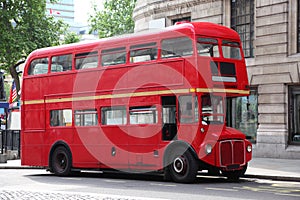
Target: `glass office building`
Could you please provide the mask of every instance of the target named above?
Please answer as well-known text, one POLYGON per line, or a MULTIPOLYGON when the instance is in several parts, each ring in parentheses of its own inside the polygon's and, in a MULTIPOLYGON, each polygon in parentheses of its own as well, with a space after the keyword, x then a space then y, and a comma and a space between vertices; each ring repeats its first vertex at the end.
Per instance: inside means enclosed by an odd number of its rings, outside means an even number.
POLYGON ((50 1, 49 0, 45 1, 47 2, 46 6, 47 10, 48 13, 58 19, 62 19, 65 23, 69 24, 71 27, 74 26, 74 12, 75 14, 74 7, 74 0, 60 0, 56 3, 50 3, 50 1))

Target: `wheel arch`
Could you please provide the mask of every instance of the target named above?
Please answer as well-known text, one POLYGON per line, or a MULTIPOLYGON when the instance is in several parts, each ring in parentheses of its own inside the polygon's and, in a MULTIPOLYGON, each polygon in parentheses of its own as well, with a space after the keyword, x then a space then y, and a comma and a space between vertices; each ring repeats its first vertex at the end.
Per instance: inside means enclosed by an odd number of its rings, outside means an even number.
POLYGON ((186 150, 191 152, 192 156, 197 160, 199 160, 198 156, 196 152, 192 146, 188 143, 184 141, 177 140, 170 143, 166 148, 164 152, 163 161, 163 167, 167 167, 168 165, 168 158, 172 151, 177 148, 181 148, 186 149, 186 150))

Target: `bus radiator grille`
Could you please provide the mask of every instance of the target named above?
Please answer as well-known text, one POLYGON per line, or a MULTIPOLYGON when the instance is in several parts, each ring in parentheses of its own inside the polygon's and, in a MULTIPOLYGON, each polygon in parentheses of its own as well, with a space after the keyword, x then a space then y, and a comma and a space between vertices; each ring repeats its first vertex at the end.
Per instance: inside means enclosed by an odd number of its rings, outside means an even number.
POLYGON ((243 141, 239 140, 228 140, 220 142, 220 159, 221 167, 227 167, 233 165, 241 165, 245 164, 245 145, 243 141))

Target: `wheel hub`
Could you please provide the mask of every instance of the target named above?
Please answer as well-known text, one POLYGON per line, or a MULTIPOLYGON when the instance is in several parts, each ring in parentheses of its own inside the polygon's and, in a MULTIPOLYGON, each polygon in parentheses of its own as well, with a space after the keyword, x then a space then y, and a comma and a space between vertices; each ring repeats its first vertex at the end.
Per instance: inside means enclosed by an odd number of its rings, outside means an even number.
POLYGON ((178 157, 174 160, 173 165, 173 167, 176 173, 182 173, 184 170, 184 166, 185 166, 183 158, 179 157, 178 157))

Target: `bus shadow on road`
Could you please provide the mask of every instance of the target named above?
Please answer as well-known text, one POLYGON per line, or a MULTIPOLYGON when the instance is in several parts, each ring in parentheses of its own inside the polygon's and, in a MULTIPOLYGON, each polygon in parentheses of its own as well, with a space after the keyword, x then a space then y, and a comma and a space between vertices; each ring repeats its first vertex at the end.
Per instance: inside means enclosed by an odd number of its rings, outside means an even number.
MULTIPOLYGON (((171 181, 164 180, 164 178, 162 174, 152 173, 129 173, 117 171, 83 171, 79 172, 75 171, 70 176, 64 177, 60 176, 56 176, 56 175, 51 173, 39 174, 35 174, 27 175, 27 177, 49 177, 53 178, 57 177, 57 179, 64 178, 64 180, 67 178, 73 179, 72 178, 103 179, 112 179, 139 181, 145 181, 166 182, 173 182, 171 181)), ((190 184, 213 184, 232 183, 236 183, 249 182, 249 180, 241 178, 242 179, 236 180, 231 180, 221 176, 210 176, 203 174, 199 174, 194 182, 190 184)))

